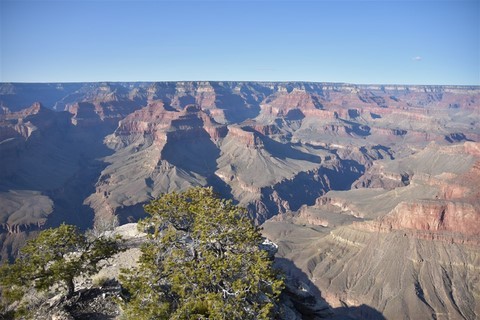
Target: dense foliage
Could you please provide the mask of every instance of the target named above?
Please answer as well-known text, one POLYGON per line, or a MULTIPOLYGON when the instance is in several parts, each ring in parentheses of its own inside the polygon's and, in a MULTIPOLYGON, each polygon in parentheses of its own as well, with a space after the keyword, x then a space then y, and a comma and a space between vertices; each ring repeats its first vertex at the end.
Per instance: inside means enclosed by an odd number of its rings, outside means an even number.
POLYGON ((192 188, 183 193, 173 193, 167 194, 145 206, 145 210, 150 216, 138 224, 148 234, 150 239, 142 248, 142 254, 137 268, 125 272, 121 277, 124 287, 128 290, 129 299, 124 308, 124 314, 129 319, 268 319, 274 317, 278 309, 277 300, 284 283, 273 270, 267 253, 259 248, 262 239, 259 231, 247 217, 244 210, 228 201, 218 198, 210 188, 192 188))
POLYGON ((93 274, 98 271, 100 261, 111 257, 120 250, 117 239, 102 237, 90 239, 78 230, 75 226, 63 224, 57 228, 48 229, 39 233, 38 237, 28 241, 25 246, 21 249, 18 257, 13 264, 6 264, 0 268, 0 282, 4 298, 10 298, 14 300, 20 300, 24 292, 32 287, 37 290, 47 290, 56 285, 60 287, 63 285, 66 289, 66 298, 71 297, 75 291, 75 280, 76 276, 93 274))

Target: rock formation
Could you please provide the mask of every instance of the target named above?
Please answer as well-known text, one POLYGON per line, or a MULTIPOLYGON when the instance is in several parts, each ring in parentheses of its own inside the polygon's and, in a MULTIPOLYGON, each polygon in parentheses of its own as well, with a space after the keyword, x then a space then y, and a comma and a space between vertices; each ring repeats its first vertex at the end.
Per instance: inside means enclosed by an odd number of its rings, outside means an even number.
POLYGON ((196 82, 39 84, 0 84, 0 192, 2 260, 14 254, 29 233, 65 221, 87 228, 116 216, 123 223, 143 217, 142 205, 163 193, 199 185, 211 185, 220 194, 246 207, 249 214, 279 246, 278 258, 289 260, 319 292, 341 314, 355 318, 351 308, 373 317, 379 315, 363 306, 373 307, 387 317, 395 317, 396 310, 404 310, 405 318, 455 318, 472 319, 479 314, 478 262, 480 193, 480 88, 461 86, 410 86, 321 83, 215 82, 196 82))
POLYGON ((279 244, 280 257, 292 261, 294 265, 305 273, 321 292, 321 296, 333 306, 360 306, 366 304, 381 312, 386 318, 401 319, 476 319, 480 311, 480 291, 477 262, 480 257, 480 198, 477 193, 479 184, 477 143, 467 142, 457 145, 443 145, 431 144, 424 149, 404 158, 376 160, 372 167, 376 175, 366 174, 352 185, 358 188, 345 191, 331 191, 318 198, 314 206, 303 206, 299 212, 277 217, 264 224, 265 234, 279 244), (371 184, 366 186, 358 184, 367 177, 371 184), (397 180, 397 185, 384 183, 387 181, 397 180), (401 177, 409 176, 408 182, 401 177))

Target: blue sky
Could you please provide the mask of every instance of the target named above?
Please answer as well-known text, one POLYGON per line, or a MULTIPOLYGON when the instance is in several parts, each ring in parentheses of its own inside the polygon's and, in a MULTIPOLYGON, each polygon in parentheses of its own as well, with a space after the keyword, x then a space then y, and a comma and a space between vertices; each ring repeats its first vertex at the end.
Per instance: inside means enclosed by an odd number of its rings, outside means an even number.
POLYGON ((86 0, 82 1, 1 0, 0 82, 136 81, 225 80, 349 82, 354 83, 444 84, 480 84, 480 1, 443 0, 405 1, 144 1, 86 0))

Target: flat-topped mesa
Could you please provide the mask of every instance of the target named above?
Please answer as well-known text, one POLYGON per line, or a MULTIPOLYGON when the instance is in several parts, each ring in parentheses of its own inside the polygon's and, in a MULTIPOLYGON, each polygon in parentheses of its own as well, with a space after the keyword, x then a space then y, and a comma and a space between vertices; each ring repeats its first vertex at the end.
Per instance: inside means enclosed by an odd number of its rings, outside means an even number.
POLYGON ((228 133, 227 137, 229 136, 234 138, 238 142, 244 145, 250 149, 260 149, 264 147, 263 142, 260 137, 258 132, 254 131, 251 127, 241 127, 230 125, 228 128, 228 133))
POLYGON ((250 119, 243 122, 241 127, 244 128, 248 128, 243 130, 248 131, 255 131, 262 135, 267 136, 275 135, 281 133, 281 131, 277 124, 273 123, 269 123, 267 124, 255 121, 256 120, 250 120, 250 119))
POLYGON ((213 141, 218 141, 218 139, 225 137, 227 133, 226 127, 217 123, 197 105, 187 105, 183 110, 179 111, 166 106, 164 102, 156 100, 150 101, 147 106, 130 114, 124 119, 120 121, 118 126, 113 135, 109 136, 107 143, 113 145, 119 142, 123 144, 138 138, 142 138, 147 135, 153 137, 153 142, 162 144, 168 141, 176 141, 184 139, 194 139, 206 133, 213 141))
POLYGON ((164 103, 161 101, 152 101, 146 106, 130 114, 118 123, 119 125, 116 131, 123 134, 134 133, 151 133, 147 130, 151 130, 153 127, 162 128, 167 128, 170 124, 172 120, 177 118, 181 115, 179 112, 167 110, 164 103))

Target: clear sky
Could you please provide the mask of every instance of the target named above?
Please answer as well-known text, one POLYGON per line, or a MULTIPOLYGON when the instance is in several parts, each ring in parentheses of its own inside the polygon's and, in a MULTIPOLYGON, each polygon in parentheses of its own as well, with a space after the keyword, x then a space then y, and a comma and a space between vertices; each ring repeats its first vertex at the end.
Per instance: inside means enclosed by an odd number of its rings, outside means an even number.
POLYGON ((480 0, 366 1, 144 1, 85 0, 81 1, 1 0, 0 82, 144 81, 215 80, 301 81, 366 83, 431 84, 480 84, 480 0))

